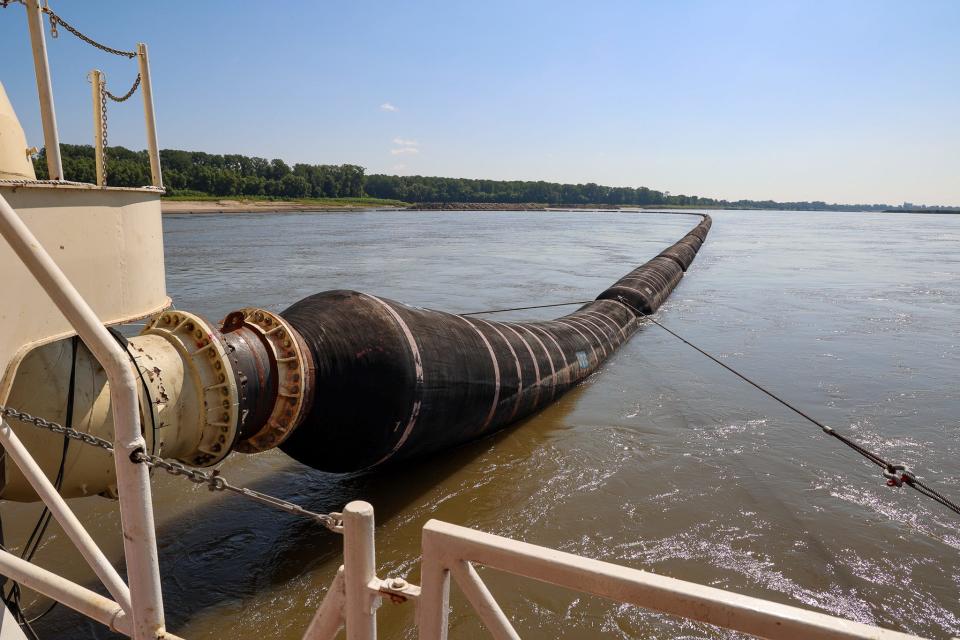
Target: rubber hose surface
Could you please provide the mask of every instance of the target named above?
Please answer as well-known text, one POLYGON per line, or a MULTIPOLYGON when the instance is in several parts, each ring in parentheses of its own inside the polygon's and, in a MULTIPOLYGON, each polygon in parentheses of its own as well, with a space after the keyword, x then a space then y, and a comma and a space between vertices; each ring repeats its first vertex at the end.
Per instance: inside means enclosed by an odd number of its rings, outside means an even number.
POLYGON ((639 327, 639 318, 627 304, 650 314, 657 310, 683 276, 711 225, 708 216, 685 238, 614 284, 594 301, 559 319, 542 322, 499 322, 413 307, 365 293, 344 290, 319 293, 297 302, 281 314, 301 334, 315 360, 316 380, 312 410, 280 449, 311 467, 330 472, 348 472, 431 454, 495 432, 539 410, 595 371, 639 327))

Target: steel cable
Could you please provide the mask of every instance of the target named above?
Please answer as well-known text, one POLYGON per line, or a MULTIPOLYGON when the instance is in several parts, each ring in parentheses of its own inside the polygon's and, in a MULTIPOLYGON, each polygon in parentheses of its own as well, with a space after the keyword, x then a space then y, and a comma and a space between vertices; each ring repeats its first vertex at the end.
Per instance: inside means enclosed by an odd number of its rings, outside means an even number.
POLYGON ((960 516, 960 505, 945 496, 916 477, 905 465, 892 463, 886 460, 881 456, 869 450, 798 408, 789 402, 693 343, 642 311, 631 305, 621 298, 619 302, 706 357, 811 423, 819 427, 822 431, 838 440, 884 470, 884 475, 891 486, 905 485, 934 500, 960 516))
POLYGON ((565 306, 570 306, 583 304, 587 304, 594 301, 589 301, 569 302, 541 305, 501 309, 497 309, 464 313, 458 314, 462 316, 468 316, 492 314, 524 310, 540 309, 565 306))

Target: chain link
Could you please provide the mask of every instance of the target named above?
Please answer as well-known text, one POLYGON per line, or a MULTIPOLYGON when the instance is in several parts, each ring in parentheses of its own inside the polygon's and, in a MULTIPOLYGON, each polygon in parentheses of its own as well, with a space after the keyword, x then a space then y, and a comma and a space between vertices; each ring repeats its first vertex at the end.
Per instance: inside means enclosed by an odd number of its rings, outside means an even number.
MULTIPOLYGON (((310 511, 298 505, 264 493, 232 484, 219 474, 219 470, 208 472, 189 467, 178 461, 165 459, 138 449, 132 453, 130 458, 132 462, 145 464, 149 467, 162 469, 172 476, 182 477, 195 484, 207 486, 210 491, 228 491, 297 516, 309 518, 321 524, 331 531, 342 533, 343 529, 342 515, 337 512, 322 514, 310 511)), ((22 422, 113 453, 114 447, 113 443, 105 439, 8 407, 0 406, 0 415, 22 422)))

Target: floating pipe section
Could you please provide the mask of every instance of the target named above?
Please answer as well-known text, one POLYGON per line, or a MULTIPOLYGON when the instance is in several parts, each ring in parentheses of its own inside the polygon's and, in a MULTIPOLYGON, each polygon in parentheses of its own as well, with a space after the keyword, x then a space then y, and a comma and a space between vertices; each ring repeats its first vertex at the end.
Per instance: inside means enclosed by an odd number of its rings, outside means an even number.
MULTIPOLYGON (((214 466, 233 451, 253 453, 278 447, 297 460, 323 471, 348 472, 427 455, 494 433, 547 406, 589 375, 637 330, 642 315, 653 313, 667 298, 695 258, 712 224, 708 215, 682 239, 613 284, 590 303, 561 318, 543 322, 500 322, 413 307, 356 291, 329 291, 305 298, 279 314, 251 307, 230 313, 219 326, 182 310, 168 310, 151 319, 140 336, 128 339, 127 350, 141 382, 141 418, 148 450, 196 466, 214 466)), ((72 427, 112 440, 113 429, 106 378, 81 342, 72 353, 69 339, 42 346, 29 354, 18 369, 10 400, 12 406, 65 424, 73 414, 72 427)), ((65 497, 94 494, 115 495, 112 459, 94 447, 64 447, 62 436, 26 428, 16 429, 52 480, 61 466, 65 471, 60 490, 65 497)), ((7 465, 0 498, 29 501, 36 496, 14 466, 7 465)))
POLYGON ((709 215, 680 241, 615 283, 594 301, 559 319, 545 322, 498 322, 413 307, 355 291, 330 291, 303 299, 280 314, 302 337, 315 361, 313 406, 279 448, 302 463, 324 471, 347 472, 427 455, 492 433, 540 410, 596 370, 638 327, 641 314, 653 313, 666 299, 696 255, 711 226, 709 215))

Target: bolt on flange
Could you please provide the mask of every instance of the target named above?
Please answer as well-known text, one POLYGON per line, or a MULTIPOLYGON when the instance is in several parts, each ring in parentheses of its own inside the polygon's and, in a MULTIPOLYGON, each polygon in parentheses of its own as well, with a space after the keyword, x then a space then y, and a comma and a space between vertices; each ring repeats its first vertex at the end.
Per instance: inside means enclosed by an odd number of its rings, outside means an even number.
POLYGON ((194 451, 180 458, 185 463, 201 467, 214 465, 226 457, 234 447, 238 432, 238 391, 234 373, 229 363, 226 347, 219 336, 219 332, 200 316, 179 310, 168 310, 148 321, 140 335, 156 335, 164 337, 180 353, 184 363, 191 371, 198 399, 202 400, 202 407, 198 407, 198 438, 194 451))

